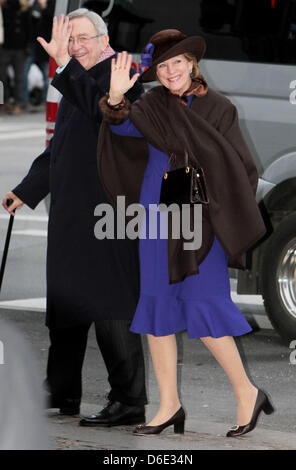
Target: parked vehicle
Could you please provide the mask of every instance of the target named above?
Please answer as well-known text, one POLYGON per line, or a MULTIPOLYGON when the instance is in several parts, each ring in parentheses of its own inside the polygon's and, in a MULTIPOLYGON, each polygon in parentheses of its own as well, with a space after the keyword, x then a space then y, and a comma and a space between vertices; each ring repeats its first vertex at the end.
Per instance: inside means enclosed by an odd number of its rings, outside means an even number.
MULTIPOLYGON (((207 44, 207 52, 201 63, 201 70, 207 79, 210 86, 226 95, 237 107, 244 136, 253 154, 260 176, 257 194, 257 201, 267 224, 268 233, 264 240, 248 254, 248 270, 238 272, 238 294, 259 294, 263 296, 266 311, 275 329, 285 339, 296 339, 296 136, 295 130, 296 116, 296 0, 188 0, 184 1, 176 0, 147 1, 143 0, 102 0, 98 1, 58 0, 55 14, 65 13, 81 6, 85 6, 96 11, 103 16, 109 27, 110 42, 118 50, 127 50, 134 54, 134 67, 139 68, 140 53, 152 34, 163 28, 177 28, 187 33, 204 36, 207 44)), ((55 117, 51 116, 50 125, 52 134, 55 117)), ((48 91, 51 101, 53 91, 48 91)))

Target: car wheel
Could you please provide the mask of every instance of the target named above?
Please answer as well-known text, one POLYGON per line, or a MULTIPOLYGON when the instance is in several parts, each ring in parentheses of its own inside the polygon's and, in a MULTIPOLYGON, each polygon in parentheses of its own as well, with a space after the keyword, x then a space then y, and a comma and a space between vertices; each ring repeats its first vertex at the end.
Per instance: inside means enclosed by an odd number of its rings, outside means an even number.
POLYGON ((296 214, 294 213, 285 218, 277 227, 267 242, 264 252, 261 277, 262 283, 262 294, 266 311, 273 326, 283 339, 290 341, 296 338, 296 214))

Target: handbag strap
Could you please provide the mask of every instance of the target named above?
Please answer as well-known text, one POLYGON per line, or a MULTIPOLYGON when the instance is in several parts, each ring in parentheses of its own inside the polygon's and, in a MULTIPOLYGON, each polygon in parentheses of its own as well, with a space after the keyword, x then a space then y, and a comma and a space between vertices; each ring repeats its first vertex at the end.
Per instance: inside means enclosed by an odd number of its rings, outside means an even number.
POLYGON ((170 152, 169 155, 170 155, 165 171, 164 175, 164 179, 167 179, 167 175, 168 169, 172 160, 176 161, 176 155, 174 153, 170 152))
MULTIPOLYGON (((171 160, 176 161, 176 155, 172 152, 170 152, 170 157, 167 164, 164 175, 164 179, 167 179, 168 168, 171 162, 171 160)), ((185 157, 185 164, 186 172, 188 173, 190 168, 189 165, 189 159, 187 150, 184 151, 185 157)))

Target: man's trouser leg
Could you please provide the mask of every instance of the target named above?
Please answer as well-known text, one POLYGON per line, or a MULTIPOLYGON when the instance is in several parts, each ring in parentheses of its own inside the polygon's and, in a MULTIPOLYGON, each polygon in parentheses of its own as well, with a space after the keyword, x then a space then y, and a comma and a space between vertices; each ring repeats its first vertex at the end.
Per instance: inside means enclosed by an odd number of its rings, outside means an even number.
POLYGON ((88 330, 91 324, 67 328, 50 328, 49 333, 51 343, 49 350, 47 369, 47 376, 46 383, 49 391, 52 397, 53 407, 61 408, 68 405, 70 400, 75 400, 75 405, 79 406, 82 394, 82 369, 87 343, 88 330))
POLYGON ((112 401, 117 401, 129 405, 143 405, 147 403, 145 380, 145 373, 144 358, 141 337, 140 335, 130 332, 131 321, 127 320, 101 320, 95 323, 97 341, 101 352, 109 375, 108 378, 111 388, 108 398, 112 401))

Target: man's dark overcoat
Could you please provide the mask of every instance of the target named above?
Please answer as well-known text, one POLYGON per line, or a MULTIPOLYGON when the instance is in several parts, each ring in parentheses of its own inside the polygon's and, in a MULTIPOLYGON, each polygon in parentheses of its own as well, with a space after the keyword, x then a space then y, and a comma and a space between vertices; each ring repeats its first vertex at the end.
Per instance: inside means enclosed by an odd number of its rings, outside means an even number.
MULTIPOLYGON (((34 161, 28 174, 13 192, 32 209, 50 193, 51 197, 48 231, 47 272, 47 326, 64 327, 102 319, 132 319, 137 304, 139 292, 139 274, 137 240, 99 240, 95 238, 94 227, 98 218, 94 216, 94 209, 100 203, 109 202, 98 176, 96 158, 98 135, 101 119, 98 101, 109 90, 111 57, 87 71, 73 58, 64 70, 55 76, 52 83, 63 95, 59 108, 54 135, 47 149, 34 161)), ((127 94, 131 101, 137 99, 144 90, 138 82, 127 94)))

